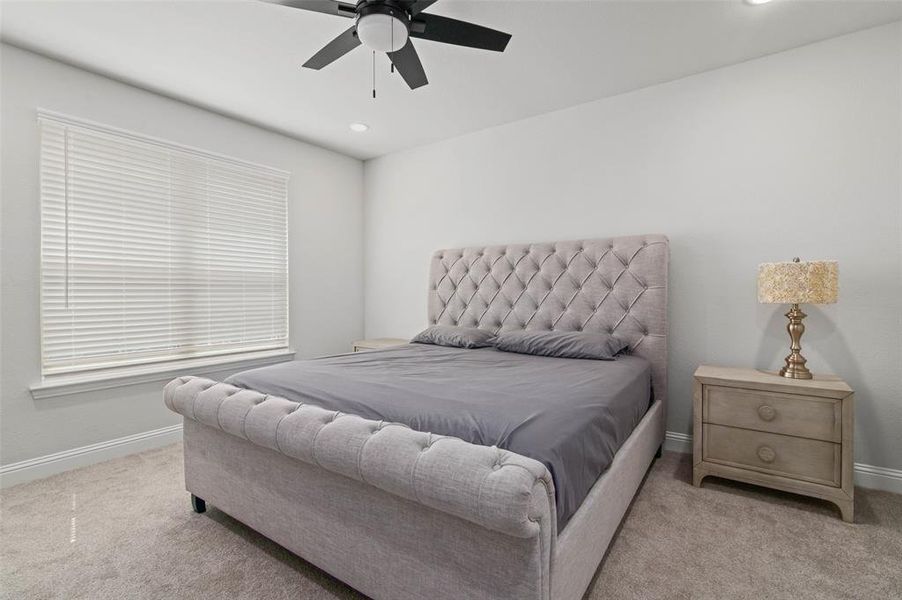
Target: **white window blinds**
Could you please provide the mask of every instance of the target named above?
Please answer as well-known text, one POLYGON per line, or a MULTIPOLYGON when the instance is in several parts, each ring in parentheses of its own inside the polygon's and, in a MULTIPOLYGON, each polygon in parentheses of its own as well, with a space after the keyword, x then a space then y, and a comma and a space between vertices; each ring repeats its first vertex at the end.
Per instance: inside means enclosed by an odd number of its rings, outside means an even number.
POLYGON ((167 143, 163 141, 41 112, 39 118, 41 137, 40 177, 42 229, 41 292, 42 364, 44 375, 237 352, 285 348, 288 340, 287 253, 287 173, 167 143))

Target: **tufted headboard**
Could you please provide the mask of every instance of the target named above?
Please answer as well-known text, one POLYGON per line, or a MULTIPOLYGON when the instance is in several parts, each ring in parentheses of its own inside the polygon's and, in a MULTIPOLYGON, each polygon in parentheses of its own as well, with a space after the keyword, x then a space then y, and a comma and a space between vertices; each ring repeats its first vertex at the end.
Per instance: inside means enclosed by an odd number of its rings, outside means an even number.
POLYGON ((493 332, 523 329, 612 332, 628 341, 632 353, 644 357, 651 362, 655 398, 667 402, 667 301, 669 242, 663 234, 601 239, 466 248, 436 251, 431 261, 428 312, 429 323, 482 328, 493 332))

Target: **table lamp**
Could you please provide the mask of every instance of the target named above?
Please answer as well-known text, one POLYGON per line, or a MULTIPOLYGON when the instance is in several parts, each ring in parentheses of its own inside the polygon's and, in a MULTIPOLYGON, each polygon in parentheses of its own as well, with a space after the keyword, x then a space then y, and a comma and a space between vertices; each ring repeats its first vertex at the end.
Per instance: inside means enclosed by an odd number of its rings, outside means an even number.
POLYGON ((791 339, 791 353, 785 358, 785 366, 778 372, 781 376, 797 379, 811 379, 812 375, 805 365, 807 361, 801 354, 800 339, 805 330, 803 319, 807 316, 798 306, 803 303, 818 304, 836 303, 838 295, 838 263, 834 261, 801 261, 797 257, 791 262, 764 263, 759 265, 758 276, 758 303, 770 303, 791 304, 791 309, 785 314, 789 321, 787 329, 791 339))

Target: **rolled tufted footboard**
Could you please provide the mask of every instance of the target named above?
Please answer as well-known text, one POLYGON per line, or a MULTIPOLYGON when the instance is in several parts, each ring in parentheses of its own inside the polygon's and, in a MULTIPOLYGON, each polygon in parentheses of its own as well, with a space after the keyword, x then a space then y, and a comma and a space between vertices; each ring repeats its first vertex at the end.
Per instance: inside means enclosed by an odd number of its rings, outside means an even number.
POLYGON ((368 420, 200 378, 184 377, 171 381, 165 388, 165 405, 185 417, 186 489, 374 598, 550 598, 550 564, 557 533, 553 484, 544 464, 505 450, 471 444, 455 438, 415 431, 403 425, 368 420))

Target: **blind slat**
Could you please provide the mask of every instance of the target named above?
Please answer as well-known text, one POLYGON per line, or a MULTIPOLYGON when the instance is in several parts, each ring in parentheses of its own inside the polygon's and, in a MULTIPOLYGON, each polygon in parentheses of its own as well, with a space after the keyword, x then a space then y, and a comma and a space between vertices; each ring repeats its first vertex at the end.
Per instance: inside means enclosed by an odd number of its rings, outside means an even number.
POLYGON ((288 346, 287 237, 287 174, 127 132, 119 132, 57 117, 41 117, 42 283, 42 364, 45 375, 246 350, 269 349, 288 346))

